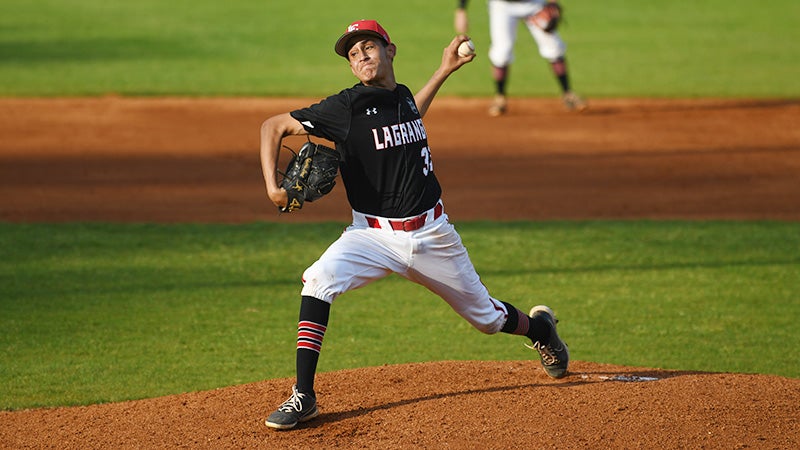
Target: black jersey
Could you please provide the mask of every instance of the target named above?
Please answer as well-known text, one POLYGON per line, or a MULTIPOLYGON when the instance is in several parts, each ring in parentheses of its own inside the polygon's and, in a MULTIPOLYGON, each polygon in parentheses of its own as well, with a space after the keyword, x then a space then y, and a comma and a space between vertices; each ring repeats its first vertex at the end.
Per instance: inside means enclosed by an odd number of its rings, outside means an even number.
POLYGON ((334 142, 342 157, 340 169, 350 206, 361 213, 397 218, 417 215, 435 206, 441 195, 441 188, 433 172, 433 165, 426 132, 412 94, 406 86, 398 84, 394 91, 358 84, 307 108, 291 111, 291 116, 301 122, 308 133, 334 142))

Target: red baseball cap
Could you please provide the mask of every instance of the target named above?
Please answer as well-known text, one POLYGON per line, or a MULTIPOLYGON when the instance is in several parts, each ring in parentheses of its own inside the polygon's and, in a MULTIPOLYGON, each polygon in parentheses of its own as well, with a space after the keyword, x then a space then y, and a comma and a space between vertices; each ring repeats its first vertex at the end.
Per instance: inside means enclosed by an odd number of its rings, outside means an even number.
POLYGON ((388 44, 392 43, 388 34, 384 29, 376 20, 359 20, 349 25, 344 33, 337 41, 335 45, 335 52, 341 56, 348 58, 347 55, 349 48, 346 48, 348 43, 353 37, 361 35, 377 37, 383 39, 388 44))

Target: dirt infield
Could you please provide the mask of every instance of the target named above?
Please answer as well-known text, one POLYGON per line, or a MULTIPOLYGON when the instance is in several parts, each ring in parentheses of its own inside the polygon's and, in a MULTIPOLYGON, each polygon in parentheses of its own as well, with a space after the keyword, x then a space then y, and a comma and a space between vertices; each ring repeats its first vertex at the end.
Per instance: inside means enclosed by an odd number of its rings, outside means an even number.
MULTIPOLYGON (((739 101, 595 100, 588 114, 572 115, 563 112, 556 100, 511 100, 511 115, 491 120, 485 113, 486 101, 441 98, 436 100, 425 121, 438 175, 444 186, 444 204, 453 220, 480 219, 701 218, 799 220, 800 211, 800 101, 739 101)), ((268 115, 309 104, 315 99, 286 100, 266 99, 112 99, 0 100, 0 221, 86 221, 219 222, 333 220, 347 221, 351 217, 340 185, 323 201, 309 206, 300 214, 279 216, 266 200, 258 157, 259 125, 268 115)), ((298 149, 303 138, 292 138, 286 142, 298 149)))
MULTIPOLYGON (((130 402, 82 407, 0 412, 0 448, 452 448, 457 449, 582 448, 800 448, 800 380, 760 375, 693 373, 613 366, 576 361, 564 380, 547 379, 534 361, 480 362, 475 361, 388 366, 320 374, 318 383, 321 417, 289 433, 266 429, 261 420, 288 396, 291 380, 278 380, 130 402)), ((800 220, 800 100, 594 100, 584 115, 567 114, 554 99, 511 99, 509 116, 491 120, 485 115, 486 100, 439 98, 425 120, 448 214, 455 220, 576 219, 743 219, 800 220)), ((13 222, 70 221, 152 222, 347 221, 350 216, 341 185, 324 201, 316 202, 297 214, 279 216, 266 200, 258 160, 258 132, 261 121, 270 115, 309 104, 317 99, 106 99, 0 99, 0 220, 13 222)), ((285 142, 297 148, 303 139, 293 138, 285 142)))

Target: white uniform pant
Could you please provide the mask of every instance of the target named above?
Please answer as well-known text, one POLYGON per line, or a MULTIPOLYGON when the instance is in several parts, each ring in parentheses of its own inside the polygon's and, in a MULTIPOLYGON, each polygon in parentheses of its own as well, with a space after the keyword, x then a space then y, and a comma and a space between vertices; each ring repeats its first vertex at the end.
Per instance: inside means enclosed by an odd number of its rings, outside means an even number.
POLYGON ((302 295, 309 296, 331 303, 340 294, 363 286, 394 273, 425 287, 442 298, 460 315, 481 332, 492 334, 500 331, 507 319, 507 312, 503 303, 491 297, 477 274, 459 235, 444 213, 435 219, 433 209, 428 212, 424 225, 415 231, 393 230, 388 223, 389 219, 368 217, 353 210, 353 222, 333 244, 304 273, 302 295), (374 228, 376 219, 382 228, 374 228))
POLYGON ((540 55, 545 59, 552 62, 564 56, 566 52, 566 45, 557 32, 547 33, 526 19, 541 10, 546 2, 545 0, 522 0, 518 1, 488 0, 491 43, 489 53, 490 62, 496 67, 505 67, 514 61, 513 47, 516 40, 519 21, 524 21, 538 47, 540 55))

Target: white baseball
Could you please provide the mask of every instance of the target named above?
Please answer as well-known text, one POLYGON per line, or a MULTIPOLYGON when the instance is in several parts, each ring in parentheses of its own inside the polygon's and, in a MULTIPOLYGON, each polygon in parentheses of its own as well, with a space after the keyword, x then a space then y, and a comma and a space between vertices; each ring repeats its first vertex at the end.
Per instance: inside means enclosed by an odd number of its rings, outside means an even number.
POLYGON ((462 57, 470 56, 475 54, 475 47, 473 42, 471 39, 461 43, 458 48, 458 55, 462 57))

